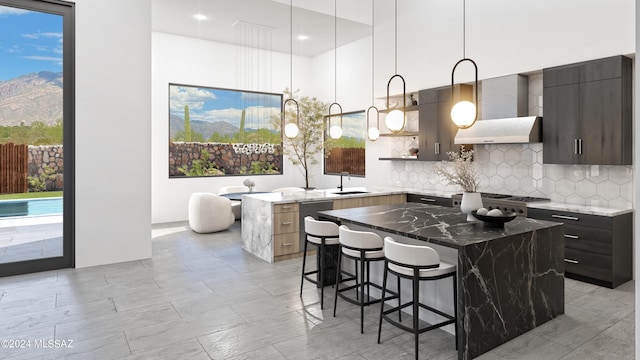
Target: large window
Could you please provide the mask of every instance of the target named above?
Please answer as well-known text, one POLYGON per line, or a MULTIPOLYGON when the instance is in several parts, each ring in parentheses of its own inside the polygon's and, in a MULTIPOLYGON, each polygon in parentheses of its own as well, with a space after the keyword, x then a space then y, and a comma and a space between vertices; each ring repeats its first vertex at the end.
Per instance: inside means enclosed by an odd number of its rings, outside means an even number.
POLYGON ((236 175, 258 175, 281 174, 283 170, 282 135, 280 128, 280 122, 282 107, 282 94, 277 94, 175 84, 169 84, 169 178, 236 175))
MULTIPOLYGON (((343 133, 342 137, 334 141, 334 146, 329 150, 325 149, 324 174, 339 174, 345 171, 354 176, 365 176, 365 146, 366 126, 365 111, 342 113, 342 125, 343 133)), ((340 116, 331 116, 331 125, 337 125, 340 121, 340 116)), ((326 128, 329 128, 329 118, 325 116, 326 128)), ((325 139, 328 135, 325 132, 325 139)))
POLYGON ((74 3, 54 0, 43 1, 29 0, 0 0, 0 234, 0 276, 10 275, 70 267, 74 265, 74 82, 74 3))

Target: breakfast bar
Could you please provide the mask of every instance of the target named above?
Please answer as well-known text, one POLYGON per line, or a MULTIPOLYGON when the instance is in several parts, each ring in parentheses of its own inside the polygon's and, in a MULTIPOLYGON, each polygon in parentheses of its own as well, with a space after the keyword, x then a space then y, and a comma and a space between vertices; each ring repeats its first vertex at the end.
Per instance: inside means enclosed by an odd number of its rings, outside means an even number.
POLYGON ((519 217, 499 229, 484 227, 482 222, 466 222, 466 216, 458 209, 414 203, 407 203, 338 210, 322 211, 318 213, 321 218, 356 227, 363 227, 379 233, 412 242, 423 242, 457 253, 457 278, 458 298, 458 359, 472 359, 564 313, 564 232, 562 224, 519 217))

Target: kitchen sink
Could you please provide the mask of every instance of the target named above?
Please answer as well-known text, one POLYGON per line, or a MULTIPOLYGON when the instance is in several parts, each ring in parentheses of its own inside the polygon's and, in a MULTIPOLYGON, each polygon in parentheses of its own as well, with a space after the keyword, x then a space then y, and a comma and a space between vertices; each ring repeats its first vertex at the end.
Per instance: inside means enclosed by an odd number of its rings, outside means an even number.
POLYGON ((334 194, 342 195, 346 195, 361 194, 370 193, 366 191, 342 191, 340 192, 335 192, 334 194))

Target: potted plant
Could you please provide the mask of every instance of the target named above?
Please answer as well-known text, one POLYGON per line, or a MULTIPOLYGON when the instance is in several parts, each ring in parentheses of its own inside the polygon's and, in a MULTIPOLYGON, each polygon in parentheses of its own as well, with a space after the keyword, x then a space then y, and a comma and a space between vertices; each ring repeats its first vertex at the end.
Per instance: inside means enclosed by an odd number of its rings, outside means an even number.
POLYGON ((482 207, 481 195, 478 191, 479 187, 479 175, 472 161, 474 149, 466 150, 462 144, 459 152, 447 152, 450 161, 443 161, 437 164, 434 168, 434 173, 444 179, 448 185, 456 185, 461 187, 463 191, 463 195, 461 203, 461 210, 467 214, 467 221, 473 221, 477 219, 470 213, 482 207))
MULTIPOLYGON (((301 172, 305 180, 305 188, 310 189, 309 184, 311 166, 319 163, 319 159, 316 155, 326 150, 328 154, 335 143, 334 139, 324 137, 325 128, 324 117, 327 112, 328 104, 320 101, 314 97, 303 96, 303 97, 298 96, 299 89, 294 94, 288 88, 283 91, 285 98, 293 98, 298 102, 300 114, 299 125, 299 133, 295 138, 291 139, 284 137, 284 153, 293 165, 297 166, 301 172)), ((286 110, 286 119, 295 119, 297 115, 294 106, 287 106, 286 110)), ((275 128, 279 129, 281 125, 280 119, 273 119, 275 128)))

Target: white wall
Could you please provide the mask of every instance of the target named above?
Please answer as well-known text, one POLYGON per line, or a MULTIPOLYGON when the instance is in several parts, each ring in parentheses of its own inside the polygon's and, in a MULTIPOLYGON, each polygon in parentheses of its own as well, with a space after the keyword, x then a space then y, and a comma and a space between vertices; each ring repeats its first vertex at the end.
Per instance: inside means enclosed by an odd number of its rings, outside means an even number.
MULTIPOLYGON (((280 93, 290 85, 290 54, 273 53, 271 60, 272 67, 271 84, 263 84, 263 89, 244 89, 237 84, 236 71, 236 46, 157 32, 152 33, 152 105, 151 109, 152 121, 151 129, 152 139, 152 223, 159 223, 186 220, 189 196, 194 192, 217 192, 221 186, 240 185, 245 178, 250 178, 256 182, 255 191, 266 191, 285 186, 304 186, 304 177, 285 157, 283 175, 241 176, 230 176, 215 178, 202 178, 168 179, 168 83, 175 83, 235 89, 280 93)), ((309 58, 294 56, 293 67, 293 89, 300 89, 302 95, 309 94, 312 89, 308 87, 311 62, 309 58)), ((310 186, 318 186, 312 178, 310 186)), ((321 170, 317 167, 315 173, 321 170)))
POLYGON ((76 267, 85 267, 151 257, 151 199, 150 184, 151 144, 150 108, 151 100, 151 0, 128 1, 124 0, 76 0, 76 94, 75 98, 76 148, 76 219, 64 219, 75 222, 76 240, 76 267))
MULTIPOLYGON (((466 55, 478 63, 478 75, 481 80, 510 74, 536 71, 546 67, 615 55, 635 53, 633 0, 609 2, 591 0, 587 2, 563 1, 544 0, 511 2, 497 1, 467 2, 467 43, 466 55)), ((407 92, 450 84, 452 67, 462 56, 462 2, 457 6, 448 1, 427 2, 418 0, 406 0, 398 4, 398 41, 397 72, 405 78, 407 92)), ((367 109, 371 104, 371 37, 338 48, 337 55, 337 100, 347 110, 367 109)), ((383 109, 389 78, 395 74, 394 33, 393 2, 376 2, 375 45, 375 105, 383 109)), ((391 174, 398 165, 376 159, 390 156, 395 139, 381 138, 375 142, 367 141, 366 186, 382 186, 392 184, 391 174)), ((334 51, 313 57, 313 89, 319 97, 334 100, 334 51)), ((460 66, 456 72, 456 82, 473 81, 472 68, 467 64, 460 66)), ((391 94, 402 93, 401 82, 395 78, 390 87, 391 94)), ((384 121, 381 126, 384 133, 384 121)))

